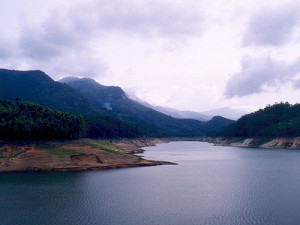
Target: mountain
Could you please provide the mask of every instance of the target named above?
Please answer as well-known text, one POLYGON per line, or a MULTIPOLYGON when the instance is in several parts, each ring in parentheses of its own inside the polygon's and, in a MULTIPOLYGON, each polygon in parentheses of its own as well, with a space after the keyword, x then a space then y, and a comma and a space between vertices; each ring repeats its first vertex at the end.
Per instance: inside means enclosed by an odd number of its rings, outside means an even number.
POLYGON ((164 136, 195 136, 204 135, 205 132, 204 123, 193 119, 179 119, 171 117, 148 107, 127 97, 126 93, 119 87, 111 86, 104 86, 89 78, 75 79, 65 78, 60 81, 69 85, 80 93, 85 96, 101 110, 106 110, 109 115, 115 116, 126 122, 136 125, 142 125, 145 129, 149 129, 149 133, 154 132, 164 136))
POLYGON ((218 108, 207 111, 201 112, 203 114, 209 116, 220 116, 234 120, 240 119, 239 118, 247 113, 246 111, 236 110, 234 110, 229 107, 221 107, 223 108, 218 108))
POLYGON ((95 138, 115 138, 122 137, 129 138, 141 136, 139 129, 110 116, 92 115, 85 115, 81 116, 49 109, 48 107, 44 107, 40 105, 17 100, 15 103, 7 100, 0 100, 0 139, 9 140, 39 140, 62 139, 74 139, 82 137, 95 138))
POLYGON ((227 127, 224 131, 213 134, 215 136, 240 137, 293 137, 300 136, 300 104, 296 104, 292 105, 286 102, 287 103, 277 103, 273 105, 269 105, 263 109, 257 111, 243 116, 234 124, 227 127))
POLYGON ((232 120, 219 116, 214 116, 212 119, 205 123, 205 127, 207 131, 218 131, 222 130, 230 125, 235 123, 237 121, 232 120))
POLYGON ((91 104, 87 98, 81 95, 76 91, 72 88, 67 85, 63 84, 59 82, 56 82, 43 72, 38 70, 26 71, 20 71, 12 70, 0 69, 0 98, 7 100, 14 100, 19 97, 23 101, 32 102, 46 106, 52 109, 61 111, 66 112, 70 112, 78 114, 98 114, 102 112, 99 109, 91 104))
POLYGON ((189 111, 185 111, 177 110, 172 108, 159 106, 155 106, 154 109, 167 115, 169 115, 176 118, 186 118, 195 119, 201 121, 208 121, 213 118, 211 117, 213 116, 208 116, 204 114, 197 112, 189 111))
POLYGON ((171 116, 175 118, 184 118, 195 119, 201 121, 207 121, 211 120, 214 116, 219 116, 225 118, 229 118, 229 120, 236 120, 247 113, 243 111, 234 110, 229 107, 218 108, 203 112, 187 111, 178 110, 173 108, 161 106, 154 106, 140 99, 133 94, 130 94, 129 98, 142 104, 147 107, 151 108, 155 110, 163 113, 167 115, 171 116))
POLYGON ((25 102, 30 102, 39 104, 59 111, 85 115, 95 115, 112 116, 101 119, 90 117, 89 122, 90 127, 94 127, 90 135, 97 136, 100 131, 97 124, 104 124, 108 132, 119 124, 121 129, 119 133, 123 135, 135 135, 139 133, 148 136, 202 136, 209 130, 226 126, 227 123, 214 120, 207 123, 192 119, 180 119, 171 117, 146 106, 127 97, 126 93, 119 87, 111 86, 104 86, 89 78, 84 78, 80 79, 75 77, 66 78, 57 83, 43 72, 38 70, 28 71, 21 71, 0 69, 0 99, 16 101, 18 98, 25 102), (115 117, 128 124, 119 123, 118 120, 109 119, 115 117))
POLYGON ((171 116, 175 118, 186 119, 195 119, 203 122, 212 119, 212 116, 208 116, 198 112, 188 111, 183 111, 168 107, 160 106, 154 106, 140 99, 133 94, 130 94, 128 97, 133 100, 136 101, 149 108, 151 108, 155 110, 165 114, 171 116))

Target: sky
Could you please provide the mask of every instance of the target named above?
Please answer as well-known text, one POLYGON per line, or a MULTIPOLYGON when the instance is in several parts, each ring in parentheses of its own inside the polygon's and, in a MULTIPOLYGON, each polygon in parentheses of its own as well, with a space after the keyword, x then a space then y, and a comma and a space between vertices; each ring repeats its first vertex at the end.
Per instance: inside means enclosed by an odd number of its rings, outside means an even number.
POLYGON ((40 69, 55 80, 68 76, 90 77, 102 84, 122 87, 127 93, 156 106, 166 106, 181 110, 206 111, 216 108, 226 107, 249 112, 276 102, 287 101, 294 104, 300 101, 300 1, 275 0, 171 0, 46 0, 0 0, 0 68, 23 70, 40 69))

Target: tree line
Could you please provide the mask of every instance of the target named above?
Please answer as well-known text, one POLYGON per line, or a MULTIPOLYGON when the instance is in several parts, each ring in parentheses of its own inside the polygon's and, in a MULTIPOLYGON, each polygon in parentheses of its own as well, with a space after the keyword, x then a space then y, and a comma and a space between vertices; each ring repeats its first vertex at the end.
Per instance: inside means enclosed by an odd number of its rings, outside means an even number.
POLYGON ((124 137, 135 137, 141 135, 141 131, 137 128, 110 116, 104 116, 86 115, 82 116, 53 110, 40 105, 21 101, 19 98, 15 102, 3 100, 0 100, 0 139, 11 140, 39 140, 62 139, 72 139, 84 137, 100 138, 101 137, 107 138, 124 137))
POLYGON ((282 102, 266 106, 265 108, 249 114, 243 116, 235 123, 229 126, 224 130, 220 132, 212 132, 206 134, 209 136, 215 136, 238 137, 291 137, 300 136, 300 104, 290 104, 287 102, 284 103, 282 102))

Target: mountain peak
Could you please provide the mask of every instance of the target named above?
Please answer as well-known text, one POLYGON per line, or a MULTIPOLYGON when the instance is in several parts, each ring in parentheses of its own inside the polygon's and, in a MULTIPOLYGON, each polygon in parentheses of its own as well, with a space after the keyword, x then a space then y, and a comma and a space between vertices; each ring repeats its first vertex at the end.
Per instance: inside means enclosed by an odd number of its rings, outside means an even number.
POLYGON ((91 78, 66 77, 66 78, 61 79, 60 82, 64 83, 70 86, 81 93, 85 93, 85 95, 89 98, 91 98, 91 96, 96 95, 100 98, 106 103, 108 103, 112 101, 117 99, 122 98, 126 95, 124 91, 119 87, 115 86, 107 86, 100 84, 93 79, 91 78))
POLYGON ((24 80, 32 79, 36 80, 40 82, 49 82, 53 81, 51 77, 50 77, 42 71, 40 70, 30 70, 26 71, 18 70, 10 70, 1 68, 0 71, 0 75, 1 77, 6 79, 7 78, 11 80, 20 79, 26 79, 24 80))
POLYGON ((71 112, 81 114, 88 113, 95 114, 101 111, 95 107, 91 105, 87 98, 81 95, 75 91, 75 90, 68 86, 59 82, 56 82, 42 71, 38 70, 24 71, 12 70, 0 69, 0 98, 7 100, 15 100, 16 98, 20 98, 24 101, 32 102, 35 103, 50 107, 52 109, 67 112, 71 112))
POLYGON ((67 83, 66 84, 70 82, 74 82, 75 81, 80 80, 80 78, 73 76, 67 76, 69 77, 65 77, 59 80, 59 82, 63 83, 67 83))
POLYGON ((105 86, 98 83, 93 79, 88 77, 78 78, 80 77, 73 76, 70 76, 63 78, 58 82, 64 83, 69 85, 72 84, 76 83, 87 84, 95 85, 103 87, 105 87, 105 86))

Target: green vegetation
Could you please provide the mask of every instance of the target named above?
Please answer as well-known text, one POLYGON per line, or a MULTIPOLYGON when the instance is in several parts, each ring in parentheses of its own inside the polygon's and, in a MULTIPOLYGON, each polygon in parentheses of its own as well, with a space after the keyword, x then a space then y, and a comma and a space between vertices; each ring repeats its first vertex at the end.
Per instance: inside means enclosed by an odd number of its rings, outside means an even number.
POLYGON ((11 140, 41 140, 64 139, 74 139, 83 137, 100 138, 132 137, 136 137, 140 135, 140 131, 135 127, 110 116, 99 116, 89 115, 81 116, 55 111, 37 104, 22 102, 19 99, 14 103, 10 101, 0 100, 0 139, 11 140))
POLYGON ((67 156, 71 155, 75 153, 75 151, 71 150, 70 150, 59 148, 57 146, 49 144, 40 144, 36 145, 37 148, 41 150, 45 151, 50 154, 57 156, 59 158, 63 159, 67 156))
POLYGON ((62 82, 69 85, 91 101, 96 107, 107 115, 112 116, 139 128, 143 135, 148 136, 155 136, 159 137, 166 136, 203 136, 205 133, 205 124, 206 123, 191 119, 179 119, 171 117, 145 106, 142 104, 127 97, 126 93, 119 87, 109 86, 104 86, 89 78, 85 78, 81 79, 77 78, 66 79, 68 78, 62 80, 62 82))
POLYGON ((56 111, 41 106, 36 104, 22 102, 19 100, 15 103, 0 100, 0 138, 11 140, 34 139, 36 140, 41 139, 72 139, 81 137, 85 132, 85 123, 82 117, 56 111))
POLYGON ((107 138, 122 137, 126 137, 130 138, 140 136, 141 134, 140 130, 137 128, 131 125, 121 121, 119 119, 111 117, 112 116, 105 116, 85 115, 84 118, 87 125, 87 132, 86 136, 90 138, 100 138, 98 137, 107 138))
POLYGON ((72 88, 67 85, 55 81, 48 76, 43 72, 38 70, 28 71, 23 71, 0 69, 0 99, 3 99, 13 101, 17 98, 21 98, 24 102, 32 102, 49 108, 55 110, 77 114, 100 114, 101 112, 88 101, 88 99, 81 95, 72 88))
POLYGON ((43 111, 41 115, 31 115, 30 111, 22 113, 22 109, 15 113, 15 118, 4 118, 0 117, 0 139, 65 139, 83 137, 99 138, 134 137, 138 136, 167 137, 188 137, 203 136, 207 130, 221 130, 232 122, 224 118, 215 118, 206 123, 191 119, 177 119, 159 112, 127 97, 126 93, 119 87, 109 86, 104 86, 91 79, 83 78, 85 79, 72 78, 62 80, 63 83, 55 81, 48 76, 43 72, 38 70, 30 71, 23 71, 0 69, 0 99, 13 101, 17 98, 21 98, 25 102, 32 102, 51 109, 41 108, 37 110, 43 111), (64 123, 74 127, 74 131, 69 127, 65 127, 64 123), (78 121, 74 123, 73 119, 78 121))
POLYGON ((108 152, 118 154, 122 154, 118 151, 118 147, 110 143, 106 142, 101 142, 90 139, 89 139, 85 142, 85 144, 89 145, 94 148, 100 148, 100 149, 108 152))
POLYGON ((242 117, 235 123, 227 127, 224 131, 220 132, 208 133, 207 136, 216 136, 239 137, 291 137, 300 136, 300 104, 296 104, 292 105, 287 102, 285 103, 277 103, 273 105, 269 105, 263 109, 261 109, 253 113, 246 115, 242 117))
POLYGON ((26 152, 26 150, 22 151, 16 154, 11 156, 12 157, 8 157, 11 159, 16 157, 26 152))

